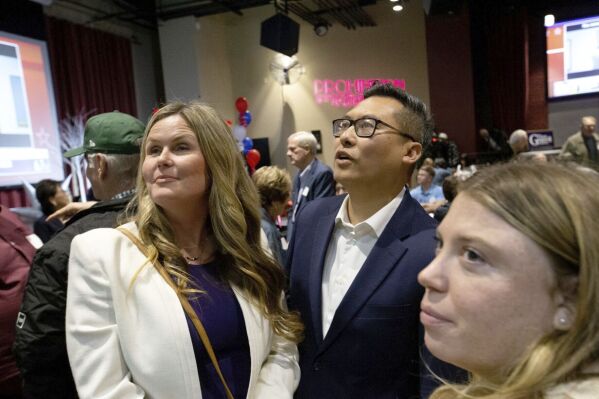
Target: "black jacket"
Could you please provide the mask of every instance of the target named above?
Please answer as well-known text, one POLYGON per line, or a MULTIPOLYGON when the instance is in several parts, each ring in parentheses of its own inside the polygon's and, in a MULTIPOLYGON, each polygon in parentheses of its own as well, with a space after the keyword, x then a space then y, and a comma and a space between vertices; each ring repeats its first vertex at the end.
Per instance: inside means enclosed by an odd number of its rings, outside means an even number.
POLYGON ((34 258, 20 311, 19 319, 24 322, 17 324, 14 350, 24 382, 24 398, 57 398, 78 398, 68 361, 65 336, 65 316, 69 253, 72 239, 77 235, 96 228, 113 227, 117 224, 117 216, 123 211, 131 197, 101 202, 75 215, 59 233, 38 250, 34 258))

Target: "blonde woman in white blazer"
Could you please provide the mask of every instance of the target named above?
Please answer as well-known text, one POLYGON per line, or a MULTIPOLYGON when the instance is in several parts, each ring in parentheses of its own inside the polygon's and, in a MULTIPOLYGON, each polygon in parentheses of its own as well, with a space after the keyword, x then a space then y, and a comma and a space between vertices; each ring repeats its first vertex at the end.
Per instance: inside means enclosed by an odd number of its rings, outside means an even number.
POLYGON ((76 237, 71 248, 67 302, 67 346, 73 375, 81 398, 173 398, 190 399, 223 397, 273 399, 292 398, 299 379, 296 342, 301 338, 302 328, 298 315, 287 311, 281 299, 285 280, 279 265, 261 248, 259 201, 229 129, 213 109, 198 103, 172 103, 160 109, 151 119, 144 135, 136 198, 130 209, 131 221, 118 229, 96 229, 76 237), (212 344, 205 345, 191 322, 193 316, 200 319, 212 344), (186 315, 181 297, 192 298, 193 310, 186 315), (214 346, 217 367, 208 360, 208 346, 214 346), (215 377, 222 368, 223 380, 215 377))

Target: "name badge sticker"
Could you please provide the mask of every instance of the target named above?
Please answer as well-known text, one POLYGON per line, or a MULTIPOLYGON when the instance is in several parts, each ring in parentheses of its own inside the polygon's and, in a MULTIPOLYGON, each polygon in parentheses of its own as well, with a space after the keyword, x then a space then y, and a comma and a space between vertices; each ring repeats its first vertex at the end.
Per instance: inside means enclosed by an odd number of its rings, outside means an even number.
POLYGON ((308 195, 309 191, 309 187, 306 186, 306 188, 305 186, 302 192, 302 196, 306 197, 308 195))

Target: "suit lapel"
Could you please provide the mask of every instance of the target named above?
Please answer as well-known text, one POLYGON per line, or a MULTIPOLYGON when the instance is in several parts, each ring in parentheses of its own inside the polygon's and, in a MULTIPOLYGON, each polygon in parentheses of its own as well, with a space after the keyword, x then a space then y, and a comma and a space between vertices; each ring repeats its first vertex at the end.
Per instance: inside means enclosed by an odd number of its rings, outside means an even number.
POLYGON ((408 248, 401 241, 411 235, 415 201, 409 195, 406 190, 401 204, 388 223, 344 297, 336 311, 329 330, 319 350, 321 352, 331 345, 355 315, 364 305, 384 281, 392 270, 399 265, 402 257, 408 248))
POLYGON ((314 159, 313 163, 312 163, 310 168, 302 178, 303 183, 303 187, 308 187, 308 192, 305 197, 302 194, 303 200, 308 199, 312 200, 314 198, 312 194, 313 189, 312 184, 313 186, 314 179, 318 169, 319 169, 318 160, 314 159))
POLYGON ((322 277, 324 264, 327 250, 334 228, 336 215, 339 208, 339 203, 335 203, 335 206, 331 207, 328 212, 319 219, 315 227, 312 242, 312 247, 309 272, 309 297, 312 320, 315 337, 318 344, 322 342, 323 338, 322 333, 322 277))
POLYGON ((300 183, 301 185, 300 177, 300 173, 298 172, 295 177, 294 180, 292 195, 292 198, 291 198, 294 204, 294 206, 297 202, 298 194, 300 190, 300 183))

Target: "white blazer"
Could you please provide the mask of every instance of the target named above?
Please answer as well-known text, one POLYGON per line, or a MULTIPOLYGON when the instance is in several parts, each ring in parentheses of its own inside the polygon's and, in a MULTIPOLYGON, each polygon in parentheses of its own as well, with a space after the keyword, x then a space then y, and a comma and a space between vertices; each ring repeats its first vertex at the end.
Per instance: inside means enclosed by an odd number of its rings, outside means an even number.
MULTIPOLYGON (((202 397, 194 352, 185 314, 176 294, 151 265, 146 264, 132 284, 133 276, 147 260, 130 240, 117 230, 101 228, 76 236, 72 243, 70 255, 66 315, 66 340, 70 364, 80 398, 114 398, 197 399, 202 397)), ((247 296, 238 287, 232 287, 244 317, 251 357, 251 372, 247 398, 272 399, 292 398, 299 381, 298 351, 295 344, 275 334, 269 322, 247 296)), ((135 225, 131 223, 124 226, 137 233, 135 225)))

